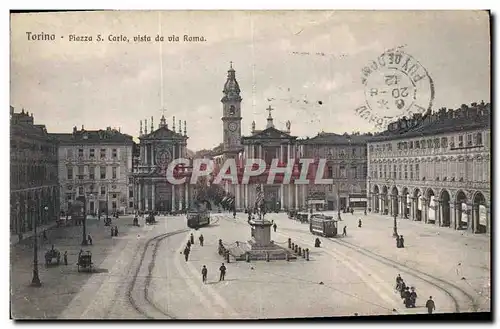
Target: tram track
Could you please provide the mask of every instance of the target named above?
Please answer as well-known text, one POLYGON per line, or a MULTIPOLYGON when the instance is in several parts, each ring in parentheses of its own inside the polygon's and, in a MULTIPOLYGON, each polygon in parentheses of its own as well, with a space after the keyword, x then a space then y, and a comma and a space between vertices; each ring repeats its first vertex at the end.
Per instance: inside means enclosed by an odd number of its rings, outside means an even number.
MULTIPOLYGON (((327 241, 331 242, 331 243, 340 245, 385 265, 398 269, 402 272, 407 273, 435 287, 446 294, 453 302, 456 313, 461 313, 460 300, 456 293, 460 294, 466 298, 467 302, 471 307, 473 312, 478 312, 478 306, 473 296, 458 286, 433 275, 425 273, 417 269, 413 268, 384 256, 375 253, 363 247, 361 247, 345 241, 338 240, 334 238, 323 238, 327 241)), ((281 230, 295 232, 306 235, 311 234, 308 232, 304 232, 303 230, 287 228, 281 228, 281 230)))
MULTIPOLYGON (((153 314, 161 316, 162 318, 175 319, 175 316, 165 311, 156 305, 151 299, 149 295, 149 287, 151 282, 153 269, 155 264, 157 251, 161 242, 165 239, 172 236, 188 232, 190 229, 182 229, 180 230, 174 231, 158 235, 149 239, 145 244, 139 258, 137 267, 127 291, 127 295, 129 303, 135 310, 138 313, 149 319, 155 319, 158 317, 151 315, 153 314), (151 259, 148 264, 147 273, 141 295, 141 299, 144 299, 145 303, 139 303, 134 296, 134 295, 137 290, 137 281, 144 262, 148 252, 154 245, 151 255, 151 259)), ((136 258, 139 252, 136 252, 133 262, 136 262, 136 258)))

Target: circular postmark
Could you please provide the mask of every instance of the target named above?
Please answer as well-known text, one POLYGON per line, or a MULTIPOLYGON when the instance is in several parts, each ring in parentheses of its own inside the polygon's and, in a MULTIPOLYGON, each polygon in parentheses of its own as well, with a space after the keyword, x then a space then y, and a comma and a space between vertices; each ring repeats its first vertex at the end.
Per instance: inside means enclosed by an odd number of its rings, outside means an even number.
POLYGON ((385 52, 362 69, 362 81, 365 86, 364 92, 367 105, 378 119, 387 122, 403 116, 411 117, 416 113, 423 114, 431 109, 434 98, 434 85, 431 77, 425 68, 414 58, 410 55, 400 50, 390 50, 385 52))

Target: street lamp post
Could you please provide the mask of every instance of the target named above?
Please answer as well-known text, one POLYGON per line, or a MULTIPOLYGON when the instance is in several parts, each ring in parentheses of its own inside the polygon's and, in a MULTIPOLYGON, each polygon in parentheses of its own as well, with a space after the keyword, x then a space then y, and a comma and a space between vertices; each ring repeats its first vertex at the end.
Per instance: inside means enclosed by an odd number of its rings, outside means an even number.
POLYGON ((87 199, 85 195, 83 197, 83 224, 82 237, 82 241, 81 245, 86 246, 84 245, 88 245, 86 230, 86 216, 87 218, 86 203, 87 199))
MULTIPOLYGON (((393 233, 393 237, 398 237, 399 235, 398 236, 397 223, 397 215, 396 211, 393 210, 394 218, 393 233)), ((393 195, 393 199, 394 199, 398 197, 393 195)), ((394 206, 394 200, 393 202, 393 208, 394 206)))
MULTIPOLYGON (((41 287, 41 282, 39 277, 38 266, 38 247, 37 226, 37 221, 35 217, 36 216, 33 216, 34 222, 34 249, 33 270, 33 276, 31 284, 32 287, 41 287)), ((44 211, 48 211, 48 207, 46 206, 45 205, 44 210, 44 211)))

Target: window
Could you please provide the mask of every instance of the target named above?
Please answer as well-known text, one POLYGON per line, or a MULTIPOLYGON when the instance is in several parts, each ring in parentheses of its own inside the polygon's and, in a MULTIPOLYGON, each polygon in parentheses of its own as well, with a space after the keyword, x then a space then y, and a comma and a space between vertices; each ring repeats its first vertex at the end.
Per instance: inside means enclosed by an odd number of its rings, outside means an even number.
POLYGON ((129 204, 129 208, 133 208, 133 201, 130 201, 129 204))
POLYGON ((356 148, 352 148, 352 155, 355 156, 356 154, 356 148))
POLYGON ((373 153, 374 148, 373 145, 370 145, 369 149, 371 154, 372 153, 373 153))
POLYGON ((400 179, 401 181, 402 177, 402 165, 399 165, 399 170, 398 179, 400 179))
POLYGON ((485 141, 485 147, 488 148, 490 147, 490 132, 486 132, 485 141))
POLYGON ((117 167, 113 167, 112 170, 112 179, 116 179, 117 177, 117 167))
POLYGON ((112 201, 112 206, 113 210, 116 210, 117 206, 117 205, 116 201, 112 201))
POLYGON ((415 149, 420 149, 420 141, 415 141, 415 149))
POLYGON ((80 179, 84 179, 84 166, 78 166, 78 177, 76 178, 80 179))
POLYGON ((115 159, 117 158, 117 149, 112 149, 112 158, 115 159))
POLYGON ((100 189, 100 193, 101 195, 105 195, 106 194, 106 190, 105 186, 101 186, 100 189))
POLYGON ((133 189, 131 188, 129 188, 129 198, 132 198, 134 193, 133 194, 133 189))
POLYGON ((83 196, 84 194, 84 188, 80 186, 79 188, 78 186, 78 192, 79 196, 83 196))
POLYGON ((480 132, 476 134, 476 145, 478 146, 482 146, 483 144, 482 137, 482 133, 480 132))
POLYGON ((432 149, 433 148, 433 144, 431 139, 428 139, 427 142, 427 148, 432 149))
POLYGON ((333 190, 333 186, 331 185, 327 186, 329 187, 329 191, 332 192, 333 190))
POLYGON ((89 151, 89 156, 92 160, 95 156, 95 149, 91 148, 89 151))
POLYGON ((129 177, 128 182, 129 184, 133 184, 133 177, 129 177))
POLYGON ((440 143, 439 138, 435 138, 434 141, 434 148, 436 148, 436 149, 440 147, 440 143))
POLYGON ((455 144, 454 140, 455 140, 454 136, 451 136, 450 139, 449 145, 451 149, 455 148, 455 144))
POLYGON ((366 178, 368 173, 368 165, 366 164, 363 165, 362 178, 366 178))
POLYGON ((395 179, 397 179, 397 173, 396 175, 397 171, 397 166, 395 165, 393 165, 393 176, 391 176, 395 179))
POLYGON ((67 167, 67 179, 71 179, 69 180, 73 179, 73 168, 71 167, 67 167))
POLYGON ((386 146, 388 146, 388 151, 392 151, 392 143, 390 143, 386 146))
POLYGON ((235 113, 235 106, 233 105, 231 105, 229 109, 229 115, 234 115, 235 113))
POLYGON ((116 199, 117 198, 117 194, 115 193, 113 193, 112 196, 113 199, 116 199))
POLYGON ((352 166, 351 169, 352 174, 351 177, 353 178, 357 178, 357 168, 356 166, 352 166))
POLYGON ((419 164, 415 164, 415 179, 419 180, 420 179, 419 176, 420 178, 419 171, 419 164))
POLYGON ((78 156, 79 158, 83 158, 84 156, 84 150, 82 149, 78 149, 78 156))
POLYGON ((364 150, 364 155, 367 156, 368 150, 366 147, 364 150))
POLYGON ((382 172, 382 165, 379 165, 379 177, 377 178, 382 178, 383 177, 382 172))
POLYGON ((471 146, 473 145, 472 138, 472 134, 468 134, 467 137, 467 146, 471 146))
POLYGON ((408 179, 408 173, 407 169, 408 171, 408 166, 406 165, 404 165, 404 178, 405 180, 408 179))
POLYGON ((387 178, 387 165, 384 165, 383 168, 383 178, 387 178))
POLYGON ((89 167, 89 178, 90 180, 94 180, 95 178, 95 167, 89 167))
POLYGON ((102 159, 106 158, 106 149, 100 149, 100 158, 102 159))
POLYGON ((73 150, 71 149, 67 149, 67 157, 68 159, 72 159, 73 157, 73 150))
POLYGON ((459 135, 458 138, 459 136, 458 140, 459 140, 458 144, 460 144, 457 146, 461 147, 465 146, 463 144, 463 135, 459 135))
POLYGON ((415 142, 411 141, 409 143, 409 149, 413 149, 414 145, 414 143, 415 142))
POLYGON ((408 143, 407 142, 403 142, 403 147, 406 151, 408 148, 408 143))
POLYGON ((341 165, 340 168, 340 177, 342 178, 346 178, 346 170, 345 166, 341 165))
POLYGON ((72 201, 72 193, 67 193, 66 196, 66 200, 68 201, 72 201))
POLYGON ((426 141, 425 140, 421 140, 421 147, 422 149, 426 149, 426 141))
POLYGON ((106 179, 106 167, 102 166, 100 168, 100 179, 106 179))
POLYGON ((413 180, 413 164, 410 164, 410 180, 413 180))
POLYGON ((441 148, 447 148, 448 146, 448 139, 446 137, 442 137, 441 140, 441 148))
POLYGON ((333 178, 333 167, 329 166, 331 167, 328 167, 328 178, 333 178))

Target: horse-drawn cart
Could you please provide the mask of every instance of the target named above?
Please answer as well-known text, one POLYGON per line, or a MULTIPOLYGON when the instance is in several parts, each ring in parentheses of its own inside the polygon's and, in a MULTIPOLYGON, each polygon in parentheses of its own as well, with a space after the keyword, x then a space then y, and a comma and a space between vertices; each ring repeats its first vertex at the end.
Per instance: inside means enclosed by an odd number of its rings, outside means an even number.
POLYGON ((46 266, 53 265, 59 265, 61 256, 60 252, 52 246, 52 249, 46 252, 45 255, 45 264, 46 266))
POLYGON ((92 259, 92 255, 90 251, 85 251, 87 252, 82 252, 79 254, 77 266, 78 266, 78 272, 80 272, 80 267, 89 271, 90 272, 92 272, 92 264, 93 266, 92 259))

